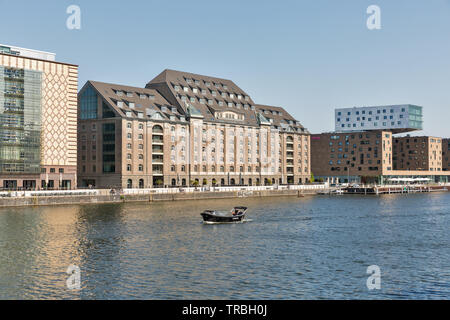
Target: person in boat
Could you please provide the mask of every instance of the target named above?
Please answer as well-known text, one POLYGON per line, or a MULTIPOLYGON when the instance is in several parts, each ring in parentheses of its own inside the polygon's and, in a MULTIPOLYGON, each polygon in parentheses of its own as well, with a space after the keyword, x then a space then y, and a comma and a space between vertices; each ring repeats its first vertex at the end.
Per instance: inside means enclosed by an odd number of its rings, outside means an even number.
POLYGON ((232 215, 235 216, 240 214, 241 212, 241 210, 236 208, 237 209, 233 209, 232 211, 232 215))

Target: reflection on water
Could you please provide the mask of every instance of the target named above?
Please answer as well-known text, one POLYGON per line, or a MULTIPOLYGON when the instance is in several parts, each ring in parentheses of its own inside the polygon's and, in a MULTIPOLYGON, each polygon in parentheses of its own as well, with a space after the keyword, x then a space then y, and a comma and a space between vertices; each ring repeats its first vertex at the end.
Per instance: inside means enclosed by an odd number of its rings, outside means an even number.
POLYGON ((179 202, 119 204, 0 209, 0 299, 273 299, 288 299, 409 298, 450 298, 450 209, 450 193, 359 197, 355 196, 289 198, 235 199, 179 202), (248 217, 252 222, 227 225, 203 225, 199 213, 205 209, 227 210, 236 205, 249 206, 248 217), (82 289, 77 291, 66 290, 66 268, 73 263, 81 268, 82 289), (368 265, 381 266, 382 290, 367 291, 366 283, 368 265))

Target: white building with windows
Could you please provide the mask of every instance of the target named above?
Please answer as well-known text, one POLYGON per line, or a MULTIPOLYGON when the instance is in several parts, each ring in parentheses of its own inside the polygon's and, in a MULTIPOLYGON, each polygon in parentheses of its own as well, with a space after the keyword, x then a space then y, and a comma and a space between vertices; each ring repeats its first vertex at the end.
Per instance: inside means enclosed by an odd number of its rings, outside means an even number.
POLYGON ((368 130, 387 130, 396 133, 406 132, 418 130, 422 130, 423 117, 422 112, 422 107, 409 104, 404 105, 395 105, 381 106, 363 107, 343 108, 335 109, 335 131, 340 132, 365 131, 368 130))

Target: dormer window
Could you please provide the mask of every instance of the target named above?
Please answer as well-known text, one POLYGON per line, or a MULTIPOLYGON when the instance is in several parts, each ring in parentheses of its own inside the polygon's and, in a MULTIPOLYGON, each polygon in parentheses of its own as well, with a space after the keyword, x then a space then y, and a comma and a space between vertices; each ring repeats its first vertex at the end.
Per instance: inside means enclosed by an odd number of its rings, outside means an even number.
POLYGON ((141 94, 139 95, 140 99, 146 99, 147 97, 147 95, 143 94, 141 94))
POLYGON ((175 91, 179 91, 181 89, 180 86, 176 85, 175 84, 174 89, 175 91))
POLYGON ((237 96, 239 100, 242 99, 242 95, 238 94, 240 95, 237 96))
POLYGON ((193 88, 192 92, 193 90, 193 93, 198 93, 198 89, 197 88, 193 88))
POLYGON ((123 108, 123 101, 117 101, 117 105, 119 108, 123 108))
POLYGON ((184 92, 188 92, 188 89, 190 88, 186 87, 183 87, 184 92))
POLYGON ((215 96, 217 95, 216 92, 217 91, 211 91, 212 96, 216 97, 215 96))
POLYGON ((230 98, 234 98, 234 94, 232 93, 230 93, 230 98))
POLYGON ((196 85, 200 85, 200 81, 199 80, 195 80, 194 82, 196 85))
POLYGON ((129 108, 134 109, 135 107, 135 103, 131 102, 129 102, 129 108))
POLYGON ((203 95, 206 94, 206 90, 204 89, 202 89, 201 92, 203 95))
POLYGON ((232 102, 228 102, 228 107, 233 107, 233 103, 232 102))
POLYGON ((133 96, 132 92, 128 92, 126 93, 127 97, 133 97, 133 96))

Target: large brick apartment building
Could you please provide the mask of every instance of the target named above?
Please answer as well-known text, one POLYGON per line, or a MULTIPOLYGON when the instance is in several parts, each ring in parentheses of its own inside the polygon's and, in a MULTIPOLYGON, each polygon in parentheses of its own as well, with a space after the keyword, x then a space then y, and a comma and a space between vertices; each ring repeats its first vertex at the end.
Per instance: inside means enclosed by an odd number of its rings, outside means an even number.
POLYGON ((395 137, 393 140, 393 156, 394 170, 414 170, 437 171, 442 171, 443 166, 442 159, 442 149, 443 145, 442 138, 426 136, 415 137, 407 136, 405 137, 395 137))
POLYGON ((335 132, 311 135, 311 169, 315 179, 332 182, 385 183, 391 181, 421 181, 448 182, 450 173, 448 169, 450 164, 449 157, 448 139, 433 137, 415 137, 409 136, 399 137, 394 135, 414 131, 421 130, 423 122, 422 115, 422 107, 414 105, 397 105, 393 106, 385 106, 335 109, 335 132))
POLYGON ((249 95, 230 80, 171 70, 165 70, 142 88, 88 81, 78 95, 79 114, 78 131, 79 136, 78 155, 78 179, 80 187, 93 186, 97 187, 144 188, 159 186, 216 185, 250 185, 306 183, 310 178, 310 136, 308 131, 283 108, 256 104, 249 95))

